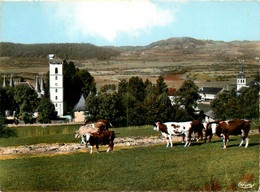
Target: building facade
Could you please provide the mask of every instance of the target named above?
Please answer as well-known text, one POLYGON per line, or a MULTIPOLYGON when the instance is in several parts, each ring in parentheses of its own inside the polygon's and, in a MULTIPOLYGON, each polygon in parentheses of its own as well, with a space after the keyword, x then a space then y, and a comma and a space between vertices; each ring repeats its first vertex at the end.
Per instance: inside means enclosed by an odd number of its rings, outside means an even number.
POLYGON ((64 115, 64 96, 63 77, 63 61, 59 58, 57 58, 54 54, 50 54, 49 57, 49 73, 50 95, 50 99, 53 103, 55 106, 55 110, 57 111, 57 115, 61 117, 62 116, 64 115))

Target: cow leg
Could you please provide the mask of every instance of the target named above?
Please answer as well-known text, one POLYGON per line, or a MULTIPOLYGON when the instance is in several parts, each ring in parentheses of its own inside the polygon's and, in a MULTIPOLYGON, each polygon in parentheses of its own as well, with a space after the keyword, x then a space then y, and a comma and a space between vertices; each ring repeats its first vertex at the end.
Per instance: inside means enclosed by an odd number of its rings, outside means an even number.
POLYGON ((184 143, 184 141, 185 135, 183 133, 182 138, 182 143, 184 143))
POLYGON ((86 144, 84 137, 84 134, 81 138, 81 144, 86 144))
POLYGON ((99 147, 98 142, 96 145, 97 153, 99 153, 99 147))
POLYGON ((166 145, 167 149, 169 145, 169 140, 166 136, 167 143, 166 145))
POLYGON ((247 136, 246 141, 245 148, 247 148, 249 143, 249 138, 247 136))
POLYGON ((245 140, 241 138, 241 141, 238 147, 241 147, 244 141, 245 140))
POLYGON ((171 134, 169 137, 170 145, 170 147, 173 147, 172 138, 171 134))
POLYGON ((210 135, 209 137, 209 141, 211 144, 212 136, 213 135, 210 135))
POLYGON ((227 145, 226 147, 226 137, 227 136, 223 135, 223 149, 226 149, 227 145))
POLYGON ((188 143, 188 136, 189 135, 185 134, 185 143, 184 147, 187 147, 188 143))
POLYGON ((115 144, 111 143, 110 143, 107 149, 107 152, 112 152, 113 150, 113 145, 115 144))
POLYGON ((242 129, 241 139, 241 143, 240 141, 239 147, 241 147, 244 141, 245 137, 244 131, 242 129))
POLYGON ((92 154, 93 150, 93 146, 90 146, 90 154, 92 154))

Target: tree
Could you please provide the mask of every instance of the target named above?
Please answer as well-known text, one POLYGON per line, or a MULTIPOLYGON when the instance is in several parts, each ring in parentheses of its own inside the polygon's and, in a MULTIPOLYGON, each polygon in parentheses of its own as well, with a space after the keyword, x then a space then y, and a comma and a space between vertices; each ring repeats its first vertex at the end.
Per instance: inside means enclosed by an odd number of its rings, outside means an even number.
POLYGON ((51 119, 56 119, 57 117, 57 112, 55 111, 55 107, 53 103, 51 102, 49 98, 44 98, 40 100, 37 110, 38 112, 38 116, 37 120, 41 123, 50 123, 51 121, 51 119))
POLYGON ((77 74, 78 74, 80 80, 83 85, 81 89, 81 92, 83 92, 87 94, 91 93, 89 92, 96 93, 96 84, 93 76, 91 76, 91 74, 85 69, 81 69, 83 70, 78 70, 77 74))
POLYGON ((167 91, 167 86, 165 82, 164 83, 164 78, 161 76, 157 79, 155 89, 157 95, 159 95, 163 93, 166 93, 167 91))
POLYGON ((120 98, 117 93, 110 94, 104 93, 105 94, 93 95, 95 94, 90 94, 87 98, 86 106, 92 116, 90 118, 98 119, 100 118, 109 120, 113 125, 113 126, 117 126, 121 125, 124 118, 122 114, 122 107, 120 98))
POLYGON ((177 105, 183 105, 189 116, 192 117, 194 116, 194 110, 196 106, 196 102, 200 97, 198 93, 198 88, 194 82, 190 80, 185 80, 180 89, 176 92, 176 101, 177 105))
POLYGON ((126 94, 124 93, 128 92, 128 81, 127 83, 126 79, 124 79, 120 81, 118 85, 118 93, 121 95, 126 94))
POLYGON ((242 116, 247 119, 258 119, 259 117, 259 85, 258 87, 252 88, 253 87, 248 88, 245 92, 242 93, 240 101, 241 108, 243 109, 242 116))
POLYGON ((30 120, 29 115, 31 118, 36 109, 38 104, 37 94, 34 90, 29 87, 23 86, 16 86, 14 90, 14 99, 16 103, 17 106, 19 106, 19 114, 27 120, 27 119, 30 120))
POLYGON ((259 113, 258 109, 259 103, 259 87, 251 87, 246 90, 240 95, 237 95, 236 91, 234 90, 227 94, 225 93, 219 94, 211 103, 211 105, 217 119, 225 120, 230 119, 250 119, 259 118, 259 113))
POLYGON ((144 100, 145 96, 145 86, 141 78, 140 78, 136 76, 137 77, 131 77, 129 80, 129 91, 137 100, 142 101, 144 100))

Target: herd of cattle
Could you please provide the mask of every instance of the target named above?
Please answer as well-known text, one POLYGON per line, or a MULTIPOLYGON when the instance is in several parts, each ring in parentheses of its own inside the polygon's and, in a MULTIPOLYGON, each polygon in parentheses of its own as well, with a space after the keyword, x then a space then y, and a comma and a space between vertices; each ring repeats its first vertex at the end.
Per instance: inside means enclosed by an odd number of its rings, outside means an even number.
MULTIPOLYGON (((257 126, 252 122, 248 120, 217 121, 206 123, 201 123, 199 120, 197 120, 186 122, 170 122, 162 123, 158 122, 154 124, 154 130, 159 131, 162 135, 167 141, 166 147, 173 146, 172 140, 172 136, 182 136, 184 147, 188 147, 191 143, 192 135, 197 134, 197 140, 202 139, 204 134, 204 143, 208 138, 211 143, 212 136, 215 135, 223 139, 223 149, 225 149, 229 140, 229 135, 241 135, 241 141, 238 147, 242 146, 243 143, 246 139, 245 148, 247 148, 249 141, 248 135, 250 128, 251 123, 257 126)), ((89 153, 92 154, 93 148, 95 145, 98 153, 98 149, 99 145, 108 145, 107 152, 112 152, 114 145, 114 140, 116 135, 114 131, 107 130, 112 127, 111 123, 107 120, 104 119, 88 120, 75 132, 75 138, 81 138, 81 143, 86 144, 86 146, 89 142, 91 148, 89 153)))

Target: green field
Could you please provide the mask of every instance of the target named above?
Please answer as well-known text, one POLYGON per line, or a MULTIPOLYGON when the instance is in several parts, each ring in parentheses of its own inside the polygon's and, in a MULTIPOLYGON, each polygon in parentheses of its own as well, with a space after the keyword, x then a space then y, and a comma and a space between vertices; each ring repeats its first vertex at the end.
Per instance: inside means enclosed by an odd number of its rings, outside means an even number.
MULTIPOLYGON (((237 147, 240 141, 240 137, 230 137, 230 141, 226 150, 222 150, 222 141, 218 138, 214 138, 212 143, 205 144, 201 141, 193 144, 188 148, 184 148, 182 143, 174 143, 174 148, 165 148, 165 144, 146 147, 119 147, 115 146, 114 152, 110 153, 100 152, 102 153, 90 155, 88 151, 71 153, 71 154, 38 157, 26 156, 15 159, 1 160, 0 167, 0 191, 54 191, 58 190, 69 191, 114 191, 123 190, 130 191, 142 190, 146 191, 163 190, 177 191, 180 190, 190 191, 205 190, 217 190, 224 191, 237 190, 245 191, 237 187, 239 182, 254 185, 251 190, 256 191, 259 185, 259 134, 254 135, 250 135, 250 143, 247 149, 237 147)), ((42 128, 49 130, 48 133, 42 133, 41 128, 31 128, 26 127, 19 131, 17 138, 0 139, 1 145, 22 145, 22 142, 33 143, 31 142, 41 143, 40 137, 45 138, 51 144, 57 136, 63 142, 80 142, 73 138, 73 132, 77 127, 69 126, 63 129, 56 127, 42 128), (26 137, 33 129, 39 135, 26 137), (19 140, 15 143, 14 139, 19 140)), ((124 137, 134 135, 159 135, 159 132, 153 131, 152 126, 145 126, 141 127, 121 128, 115 129, 119 137, 124 137)))
MULTIPOLYGON (((74 139, 74 131, 78 129, 81 125, 63 125, 61 126, 52 126, 40 127, 42 126, 37 127, 33 126, 34 127, 15 127, 9 128, 16 133, 17 137, 1 138, 0 141, 0 147, 28 145, 43 143, 51 144, 52 143, 73 143, 80 142, 80 139, 74 139)), ((112 128, 109 130, 114 130, 116 133, 116 137, 142 136, 146 136, 159 135, 158 132, 154 131, 152 126, 145 126, 136 127, 120 128, 112 128)))

